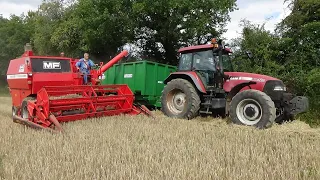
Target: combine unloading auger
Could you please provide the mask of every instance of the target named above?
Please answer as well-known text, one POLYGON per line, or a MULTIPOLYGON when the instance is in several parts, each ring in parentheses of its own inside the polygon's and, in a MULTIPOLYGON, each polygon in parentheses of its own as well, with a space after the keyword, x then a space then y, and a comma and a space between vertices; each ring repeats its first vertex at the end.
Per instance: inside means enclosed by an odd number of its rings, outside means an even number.
POLYGON ((58 132, 62 131, 62 127, 59 122, 65 122, 91 118, 118 115, 123 114, 134 115, 143 114, 153 117, 150 111, 144 106, 136 106, 133 104, 135 96, 127 85, 99 85, 99 78, 105 71, 122 58, 128 54, 127 50, 122 52, 106 64, 95 70, 91 70, 90 79, 91 85, 82 85, 83 78, 77 71, 75 67, 76 60, 68 58, 54 57, 41 57, 33 56, 32 51, 26 51, 24 55, 19 59, 11 60, 7 74, 7 77, 13 104, 13 118, 14 122, 24 124, 37 129, 46 129, 54 132, 58 132), (46 69, 43 63, 46 63, 46 67, 52 67, 46 69), (42 63, 44 68, 39 67, 42 63), (61 65, 68 65, 64 67, 61 65))

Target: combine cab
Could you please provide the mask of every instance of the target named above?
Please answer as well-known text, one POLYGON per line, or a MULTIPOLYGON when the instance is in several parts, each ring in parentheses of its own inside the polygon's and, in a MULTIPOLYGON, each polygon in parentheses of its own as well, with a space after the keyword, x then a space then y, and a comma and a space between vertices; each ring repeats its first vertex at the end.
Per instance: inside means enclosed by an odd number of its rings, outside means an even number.
POLYGON ((150 111, 144 106, 134 106, 133 103, 135 98, 133 93, 127 85, 100 85, 100 78, 104 72, 110 68, 114 64, 124 57, 128 55, 128 51, 125 50, 115 57, 105 65, 101 63, 98 69, 91 70, 89 77, 90 85, 83 85, 83 75, 78 72, 75 65, 78 60, 64 57, 52 57, 34 56, 30 47, 26 46, 25 53, 19 58, 10 61, 7 73, 7 79, 12 99, 12 112, 14 122, 21 123, 36 128, 53 130, 54 131, 63 131, 60 122, 74 121, 82 119, 106 116, 125 114, 135 115, 140 114, 151 115, 150 111))

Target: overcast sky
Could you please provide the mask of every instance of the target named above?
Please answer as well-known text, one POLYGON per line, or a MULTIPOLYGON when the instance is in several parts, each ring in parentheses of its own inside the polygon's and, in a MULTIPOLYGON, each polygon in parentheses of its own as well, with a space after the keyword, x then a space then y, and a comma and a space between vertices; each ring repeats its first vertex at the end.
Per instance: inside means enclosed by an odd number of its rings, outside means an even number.
MULTIPOLYGON (((291 12, 287 8, 287 4, 284 4, 284 0, 238 0, 237 2, 239 10, 235 11, 230 14, 231 18, 231 22, 228 23, 227 27, 228 31, 224 35, 225 38, 229 39, 237 37, 241 31, 239 24, 241 19, 246 19, 251 21, 255 23, 261 23, 266 22, 266 29, 273 31, 274 25, 279 22, 287 15, 291 12)), ((29 10, 36 10, 40 4, 41 4, 42 0, 0 0, 0 6, 1 8, 0 12, 4 17, 8 17, 12 14, 20 15, 25 12, 25 13, 29 10)))

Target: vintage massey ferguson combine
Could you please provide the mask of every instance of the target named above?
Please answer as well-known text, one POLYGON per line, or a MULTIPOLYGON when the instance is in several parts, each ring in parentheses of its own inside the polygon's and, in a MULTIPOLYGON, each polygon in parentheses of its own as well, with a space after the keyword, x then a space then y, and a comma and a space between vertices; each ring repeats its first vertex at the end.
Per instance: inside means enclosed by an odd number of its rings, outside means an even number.
POLYGON ((83 119, 96 117, 126 114, 136 115, 141 113, 147 115, 151 115, 150 111, 144 106, 136 106, 133 104, 135 96, 127 85, 99 85, 100 81, 99 77, 114 64, 124 57, 128 55, 129 52, 125 50, 119 54, 106 64, 100 63, 100 67, 96 69, 92 69, 88 77, 89 81, 91 85, 83 85, 83 76, 78 71, 75 65, 78 60, 70 58, 64 57, 34 56, 30 46, 26 46, 25 53, 19 58, 11 60, 7 72, 7 79, 12 99, 12 113, 14 122, 21 123, 35 128, 48 129, 56 132, 62 131, 61 122, 73 121, 83 119))
POLYGON ((212 39, 211 44, 201 45, 182 48, 179 50, 180 56, 178 71, 170 74, 164 82, 166 85, 162 93, 161 104, 163 113, 170 117, 187 119, 191 119, 199 115, 216 114, 223 116, 230 115, 232 121, 237 124, 253 126, 260 128, 270 127, 274 121, 281 122, 291 119, 295 115, 301 113, 306 112, 308 108, 308 99, 305 97, 295 96, 287 92, 284 84, 281 80, 268 76, 264 75, 240 72, 233 72, 233 68, 229 56, 231 50, 224 45, 221 40, 212 39))

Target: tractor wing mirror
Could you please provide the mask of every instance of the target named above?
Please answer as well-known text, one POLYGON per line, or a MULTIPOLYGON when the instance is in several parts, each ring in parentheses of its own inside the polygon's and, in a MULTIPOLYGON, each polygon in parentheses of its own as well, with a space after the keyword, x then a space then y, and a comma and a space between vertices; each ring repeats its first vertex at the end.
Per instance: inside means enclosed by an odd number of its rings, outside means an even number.
POLYGON ((249 50, 245 52, 247 53, 245 54, 249 57, 248 58, 252 59, 253 57, 253 55, 251 51, 249 50))

